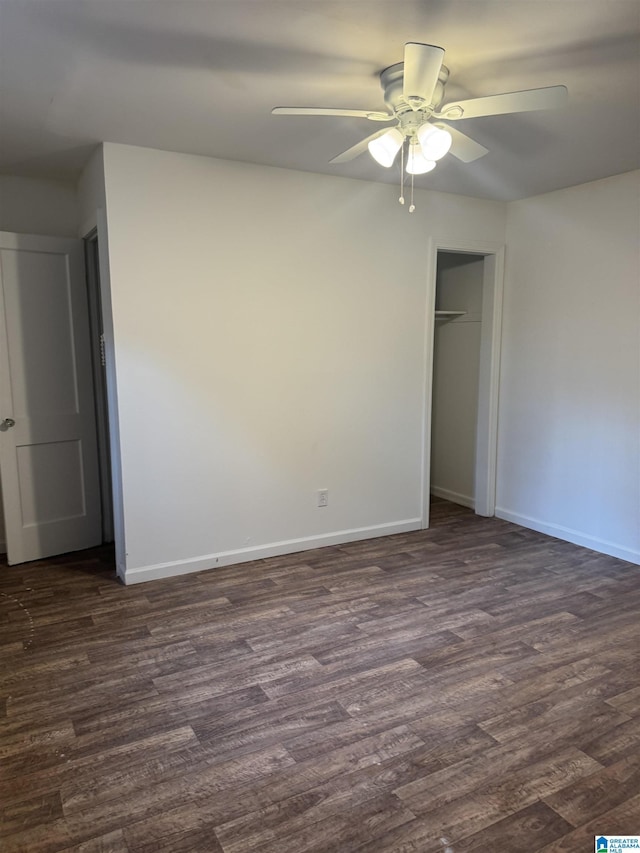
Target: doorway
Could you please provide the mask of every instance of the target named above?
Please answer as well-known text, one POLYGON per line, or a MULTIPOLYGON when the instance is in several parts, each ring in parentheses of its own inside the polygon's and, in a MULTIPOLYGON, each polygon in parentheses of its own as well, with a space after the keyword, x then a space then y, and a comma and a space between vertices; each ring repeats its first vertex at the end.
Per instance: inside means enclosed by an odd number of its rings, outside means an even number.
POLYGON ((482 320, 482 295, 484 256, 468 253, 438 252, 437 263, 433 363, 431 441, 430 496, 475 509, 475 477, 480 347, 482 320))
POLYGON ((3 413, 0 428, 0 467, 8 564, 12 565, 98 545, 101 540, 101 516, 86 288, 82 244, 80 240, 0 232, 0 405, 3 413))
POLYGON ((109 412, 107 395, 106 376, 105 336, 102 309, 98 233, 96 227, 84 238, 85 260, 92 362, 95 412, 102 513, 102 534, 103 544, 114 543, 113 507, 109 423, 109 412))
POLYGON ((492 516, 495 512, 497 437, 497 417, 502 304, 504 246, 470 241, 453 243, 431 239, 429 256, 427 331, 425 349, 425 415, 423 471, 423 527, 428 527, 431 495, 471 508, 479 515, 492 516))
POLYGON ((83 264, 84 244, 79 240, 0 232, 0 400, 4 417, 1 423, 0 464, 2 475, 4 538, 10 565, 90 547, 114 540, 106 398, 100 374, 100 283, 97 264, 97 239, 88 242, 83 264), (101 436, 102 466, 98 464, 98 432, 101 436))

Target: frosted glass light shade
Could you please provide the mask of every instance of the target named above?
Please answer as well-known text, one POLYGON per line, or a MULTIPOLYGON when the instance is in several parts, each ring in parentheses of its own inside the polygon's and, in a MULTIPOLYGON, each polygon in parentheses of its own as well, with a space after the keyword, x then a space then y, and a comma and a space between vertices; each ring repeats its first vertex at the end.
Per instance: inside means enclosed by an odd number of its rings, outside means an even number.
POLYGON ((435 161, 426 159, 423 154, 418 144, 414 143, 409 146, 406 168, 407 173, 414 175, 427 173, 436 167, 435 161))
POLYGON ((404 138, 402 133, 398 129, 394 128, 389 130, 381 136, 373 140, 368 143, 368 148, 371 155, 379 164, 387 168, 391 167, 398 152, 403 143, 404 138))
POLYGON ((417 135, 419 141, 424 155, 426 159, 436 161, 442 158, 448 152, 452 142, 452 137, 446 130, 437 127, 427 122, 422 125, 418 128, 417 135))

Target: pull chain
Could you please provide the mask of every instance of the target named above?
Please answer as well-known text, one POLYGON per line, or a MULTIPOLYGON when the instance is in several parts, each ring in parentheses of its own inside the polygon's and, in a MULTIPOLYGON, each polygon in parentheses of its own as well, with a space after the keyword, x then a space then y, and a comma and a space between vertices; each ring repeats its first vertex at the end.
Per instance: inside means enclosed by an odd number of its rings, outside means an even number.
POLYGON ((399 202, 401 205, 405 205, 404 190, 404 177, 405 173, 404 154, 404 140, 401 149, 401 170, 400 191, 399 202))
POLYGON ((415 211, 414 198, 414 176, 412 173, 411 178, 411 197, 409 209, 409 213, 413 213, 415 211))

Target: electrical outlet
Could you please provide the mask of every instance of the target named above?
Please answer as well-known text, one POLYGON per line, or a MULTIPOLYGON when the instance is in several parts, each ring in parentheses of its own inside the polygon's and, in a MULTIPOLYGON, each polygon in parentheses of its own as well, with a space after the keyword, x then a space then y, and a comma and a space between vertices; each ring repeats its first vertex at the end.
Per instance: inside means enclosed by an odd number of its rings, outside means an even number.
POLYGON ((319 489, 317 495, 317 507, 326 507, 328 504, 328 489, 319 489))

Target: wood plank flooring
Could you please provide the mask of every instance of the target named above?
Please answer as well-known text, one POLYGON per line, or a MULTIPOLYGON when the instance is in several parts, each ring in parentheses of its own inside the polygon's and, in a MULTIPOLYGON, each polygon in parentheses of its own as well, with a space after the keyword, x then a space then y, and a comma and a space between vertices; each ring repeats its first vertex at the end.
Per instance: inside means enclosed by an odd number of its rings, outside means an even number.
POLYGON ((126 588, 116 582, 109 550, 101 549, 0 570, 0 847, 5 853, 63 851, 90 853, 471 853, 581 853, 593 850, 594 834, 640 834, 640 568, 437 500, 431 530, 312 551, 126 588))

